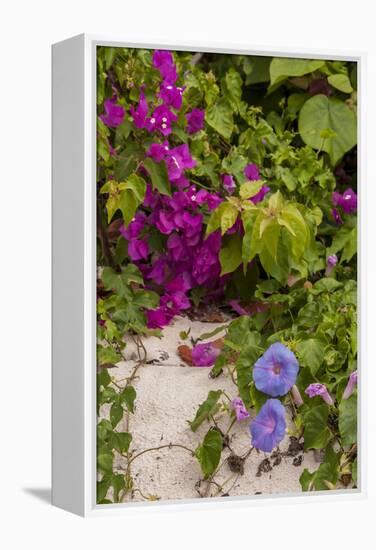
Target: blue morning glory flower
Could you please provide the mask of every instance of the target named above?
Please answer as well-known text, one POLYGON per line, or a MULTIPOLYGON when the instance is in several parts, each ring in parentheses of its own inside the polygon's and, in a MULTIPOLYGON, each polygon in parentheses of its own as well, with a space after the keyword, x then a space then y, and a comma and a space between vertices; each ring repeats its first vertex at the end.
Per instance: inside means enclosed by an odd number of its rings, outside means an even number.
POLYGON ((254 366, 253 373, 253 378, 257 389, 273 397, 285 395, 289 391, 296 381, 299 365, 294 353, 281 343, 277 342, 272 344, 266 351, 257 361, 254 366))
POLYGON ((250 426, 250 430, 252 438, 252 445, 256 448, 265 452, 270 452, 281 442, 285 435, 286 428, 285 413, 284 407, 278 399, 268 399, 262 407, 250 426))

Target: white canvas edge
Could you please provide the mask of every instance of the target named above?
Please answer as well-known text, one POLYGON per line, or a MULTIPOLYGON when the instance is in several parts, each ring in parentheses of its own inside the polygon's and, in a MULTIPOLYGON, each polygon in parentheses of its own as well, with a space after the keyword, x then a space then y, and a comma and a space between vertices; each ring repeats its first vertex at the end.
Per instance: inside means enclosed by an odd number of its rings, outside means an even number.
POLYGON ((283 504, 335 502, 342 500, 362 500, 367 497, 366 480, 366 377, 366 301, 365 294, 367 273, 365 247, 366 223, 366 167, 365 156, 366 54, 362 52, 350 53, 334 50, 279 49, 237 44, 210 42, 179 42, 167 43, 160 41, 131 43, 114 37, 83 35, 85 43, 85 145, 84 160, 85 186, 84 259, 84 294, 83 299, 85 326, 84 331, 84 402, 85 464, 84 468, 85 490, 83 515, 90 517, 128 513, 135 514, 153 511, 157 513, 167 509, 174 511, 227 508, 283 504), (358 195, 359 199, 358 218, 358 280, 359 284, 358 297, 359 386, 358 415, 358 488, 353 490, 325 491, 306 493, 282 493, 278 494, 208 499, 187 499, 158 502, 124 503, 109 505, 96 505, 96 325, 95 321, 96 301, 96 184, 95 180, 96 170, 96 46, 109 46, 147 48, 167 48, 179 51, 201 51, 205 52, 269 56, 322 58, 354 61, 358 62, 358 195))

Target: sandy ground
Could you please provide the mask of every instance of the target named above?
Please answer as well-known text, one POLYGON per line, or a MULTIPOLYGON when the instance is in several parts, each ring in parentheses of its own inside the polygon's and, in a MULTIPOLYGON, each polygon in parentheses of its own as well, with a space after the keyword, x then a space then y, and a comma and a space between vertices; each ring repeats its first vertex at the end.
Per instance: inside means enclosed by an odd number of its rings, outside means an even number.
MULTIPOLYGON (((222 375, 214 380, 208 377, 210 368, 187 367, 176 354, 177 346, 184 343, 179 337, 180 331, 191 329, 191 336, 196 337, 205 332, 210 332, 220 324, 192 322, 184 318, 177 318, 173 324, 165 329, 163 339, 149 338, 145 340, 149 360, 153 359, 155 363, 142 366, 134 383, 137 394, 135 414, 130 416, 129 430, 133 436, 132 450, 138 452, 147 448, 176 443, 195 449, 202 440, 208 429, 208 423, 204 422, 196 432, 192 432, 187 422, 193 419, 199 404, 205 400, 210 390, 222 389, 232 398, 237 396, 236 387, 228 376, 222 375)), ((272 493, 301 492, 299 478, 304 468, 314 471, 319 465, 312 452, 304 453, 298 450, 294 453, 285 454, 291 441, 288 433, 279 447, 280 454, 274 455, 253 451, 245 462, 243 475, 231 471, 227 459, 231 452, 227 447, 222 453, 223 464, 214 480, 222 487, 202 481, 202 475, 197 460, 180 448, 163 449, 146 453, 135 460, 132 466, 132 474, 137 488, 146 496, 152 495, 161 499, 178 499, 205 496, 270 494, 272 493)), ((234 454, 243 455, 250 449, 249 420, 236 423, 232 430, 229 444, 234 454)), ((135 364, 135 346, 130 342, 126 349, 126 361, 118 364, 117 368, 109 372, 119 381, 128 376, 135 364)), ((225 413, 218 420, 219 427, 225 432, 229 424, 229 414, 225 413)), ((120 474, 124 469, 126 461, 117 455, 115 464, 120 474)), ((100 417, 108 417, 108 406, 101 407, 100 417)), ((125 430, 125 419, 116 427, 120 431, 125 430)), ((134 492, 133 500, 143 500, 139 492, 134 492)))

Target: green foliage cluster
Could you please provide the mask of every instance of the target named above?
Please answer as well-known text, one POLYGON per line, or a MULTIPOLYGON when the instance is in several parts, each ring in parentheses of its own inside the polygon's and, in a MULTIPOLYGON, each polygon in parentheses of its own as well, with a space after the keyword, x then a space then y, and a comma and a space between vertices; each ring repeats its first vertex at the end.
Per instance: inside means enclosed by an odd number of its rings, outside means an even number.
MULTIPOLYGON (((216 377, 229 367, 235 377, 239 395, 249 409, 259 410, 267 397, 255 388, 251 372, 254 363, 271 343, 281 341, 296 353, 300 366, 297 384, 305 403, 296 411, 289 394, 284 401, 294 409, 295 436, 304 438, 305 449, 325 449, 325 459, 316 472, 303 471, 301 482, 303 491, 331 489, 347 474, 356 485, 357 393, 343 401, 342 395, 349 376, 356 368, 357 333, 356 282, 357 223, 355 215, 343 215, 343 225, 336 225, 332 216, 332 192, 350 185, 356 191, 357 88, 355 63, 340 61, 273 58, 237 55, 195 54, 180 52, 174 54, 179 74, 184 75, 183 106, 169 138, 172 146, 187 143, 197 164, 190 172, 190 180, 199 188, 219 193, 222 188, 221 173, 233 174, 237 190, 211 212, 204 209, 206 236, 219 229, 222 235, 220 258, 222 275, 230 275, 225 298, 237 298, 262 307, 257 314, 238 317, 228 327, 223 350, 212 370, 212 376, 216 377), (185 114, 195 107, 205 110, 205 127, 194 135, 187 135, 185 114), (310 400, 303 391, 312 382, 322 382, 336 399, 330 408, 318 396, 310 400), (248 182, 243 170, 250 162, 258 164, 261 180, 248 182), (328 256, 338 255, 338 263, 332 274, 325 274, 328 256), (271 192, 258 204, 251 201, 265 184, 271 192), (227 233, 241 219, 243 231, 227 233), (343 171, 347 177, 346 185, 340 181, 343 171)), ((134 487, 130 471, 121 476, 113 466, 116 452, 132 459, 132 434, 119 428, 124 417, 135 412, 136 395, 131 376, 121 388, 117 387, 108 370, 123 358, 124 334, 132 334, 142 350, 142 336, 159 333, 146 327, 145 309, 157 308, 159 294, 146 288, 140 271, 129 259, 123 237, 108 238, 110 225, 117 221, 128 225, 143 202, 146 190, 146 177, 140 166, 146 168, 152 187, 165 195, 172 195, 165 162, 157 163, 145 155, 155 138, 146 131, 135 129, 128 107, 137 103, 142 85, 148 99, 154 97, 160 83, 159 73, 152 67, 151 51, 104 47, 98 49, 98 74, 97 93, 98 111, 102 113, 104 100, 112 96, 114 85, 126 113, 123 124, 111 130, 98 118, 97 130, 98 214, 99 231, 98 262, 101 267, 98 303, 98 408, 107 403, 110 408, 109 418, 98 423, 98 503, 108 503, 108 490, 112 488, 113 500, 117 502, 134 487)), ((207 480, 218 469, 225 437, 212 421, 216 413, 230 408, 222 391, 211 391, 189 425, 195 433, 204 422, 210 422, 209 429, 193 454, 200 464, 203 476, 207 480)), ((151 232, 148 239, 155 251, 164 251, 167 240, 157 232, 151 232)), ((204 295, 197 288, 192 300, 198 303, 204 295)))

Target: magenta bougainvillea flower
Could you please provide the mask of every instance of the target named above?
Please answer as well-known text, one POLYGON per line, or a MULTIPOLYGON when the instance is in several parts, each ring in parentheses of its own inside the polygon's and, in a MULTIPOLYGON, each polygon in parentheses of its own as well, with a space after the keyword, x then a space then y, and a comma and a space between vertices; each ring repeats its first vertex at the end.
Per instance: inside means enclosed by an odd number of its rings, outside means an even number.
POLYGON ((328 276, 331 274, 334 268, 338 262, 338 259, 336 255, 334 253, 333 255, 329 255, 327 259, 326 266, 325 275, 328 276))
POLYGON ((259 180, 260 178, 259 170, 256 164, 252 163, 251 163, 246 166, 244 170, 244 174, 248 180, 255 181, 259 180))
POLYGON ((167 325, 168 325, 172 318, 172 317, 166 309, 162 307, 152 310, 146 310, 147 324, 148 328, 153 329, 162 328, 167 325))
POLYGON ((284 438, 286 430, 285 410, 279 399, 268 399, 262 407, 257 415, 250 425, 250 430, 252 438, 252 444, 255 448, 265 452, 271 452, 284 438))
POLYGON ((129 240, 133 239, 138 237, 140 233, 145 226, 146 222, 146 215, 141 212, 137 212, 134 218, 129 224, 126 229, 124 225, 120 226, 119 230, 123 237, 129 240))
POLYGON ((99 117, 106 126, 115 128, 122 124, 125 114, 125 110, 123 106, 117 104, 117 99, 115 95, 110 99, 106 99, 104 102, 104 111, 106 112, 99 117))
POLYGON ((216 193, 211 193, 205 190, 206 189, 202 189, 196 193, 194 201, 195 200, 198 205, 206 204, 209 210, 210 211, 211 211, 217 208, 217 206, 224 200, 216 193))
POLYGON ((128 242, 128 255, 132 261, 143 260, 141 259, 147 260, 149 253, 149 247, 147 241, 143 239, 139 239, 135 238, 128 242))
POLYGON ((277 342, 270 346, 262 356, 256 362, 253 369, 253 378, 257 389, 273 397, 285 395, 295 383, 299 368, 298 362, 293 352, 281 343, 277 342))
POLYGON ((231 403, 233 408, 234 409, 237 421, 240 421, 246 419, 250 417, 250 415, 247 410, 244 403, 241 398, 238 397, 233 399, 231 403))
POLYGON ((227 193, 231 195, 234 191, 236 188, 236 184, 234 179, 232 175, 227 174, 223 174, 221 175, 223 186, 227 193))
POLYGON ((192 361, 194 366, 205 366, 205 367, 214 365, 216 359, 220 353, 220 350, 211 343, 204 343, 195 345, 192 349, 192 361))
POLYGON ((354 371, 350 376, 346 387, 343 394, 343 399, 347 399, 351 396, 355 389, 357 385, 358 376, 357 375, 357 371, 354 371))
POLYGON ((154 143, 149 147, 147 155, 151 157, 157 162, 165 161, 167 166, 169 180, 174 183, 180 188, 182 186, 183 188, 189 186, 189 181, 185 179, 183 175, 185 170, 194 168, 196 166, 196 162, 191 156, 188 145, 184 144, 178 146, 174 148, 170 149, 167 140, 162 144, 154 143))
POLYGON ((341 225, 343 222, 343 221, 339 212, 338 209, 334 208, 331 210, 332 216, 334 220, 337 225, 341 225))
POLYGON ((162 77, 166 83, 174 84, 178 77, 172 53, 166 50, 154 50, 152 60, 154 68, 158 69, 162 77))
POLYGON ((164 105, 158 105, 153 112, 150 118, 146 118, 145 125, 146 129, 150 132, 159 131, 165 136, 169 135, 172 130, 171 126, 173 122, 177 120, 177 115, 164 105))
POLYGON ((211 280, 214 280, 218 278, 221 270, 219 259, 219 253, 221 245, 221 234, 217 231, 209 235, 206 240, 202 242, 201 246, 197 247, 193 259, 192 274, 197 285, 205 284, 211 280))
POLYGON ((166 156, 167 160, 166 162, 170 181, 177 181, 182 175, 185 169, 193 169, 196 165, 196 161, 192 157, 190 153, 189 148, 187 144, 182 144, 170 150, 166 156))
POLYGON ((167 273, 167 269, 166 259, 162 257, 155 259, 152 265, 150 271, 146 274, 146 278, 154 281, 157 285, 162 285, 165 280, 167 273))
POLYGON ((151 144, 147 152, 147 156, 149 156, 153 158, 156 162, 160 162, 166 158, 169 153, 169 145, 167 140, 162 143, 164 144, 156 143, 151 144))
POLYGON ((267 193, 271 190, 270 189, 268 186, 265 185, 264 184, 255 196, 251 197, 251 201, 255 204, 262 201, 267 193))
POLYGON ((181 109, 184 88, 175 86, 176 85, 165 83, 167 82, 162 82, 158 96, 163 102, 166 106, 170 106, 177 110, 181 109))
POLYGON ((197 132, 202 129, 204 125, 205 111, 201 110, 197 108, 193 108, 190 112, 186 114, 187 123, 186 130, 188 134, 192 134, 197 132))
POLYGON ((340 206, 345 214, 351 214, 357 211, 357 196, 355 192, 349 187, 342 195, 338 192, 333 192, 332 197, 332 201, 334 206, 340 206))
POLYGON ((130 108, 130 112, 132 116, 133 120, 136 127, 141 129, 145 127, 145 123, 148 112, 148 104, 144 93, 141 89, 141 91, 139 99, 139 103, 135 109, 132 105, 130 108))
POLYGON ((153 53, 152 58, 152 62, 154 67, 158 69, 163 66, 166 65, 172 65, 174 62, 173 55, 171 51, 165 50, 155 50, 153 53))
POLYGON ((325 385, 320 383, 312 383, 306 388, 305 393, 311 398, 318 396, 319 396, 330 406, 334 404, 333 400, 328 391, 325 385))

